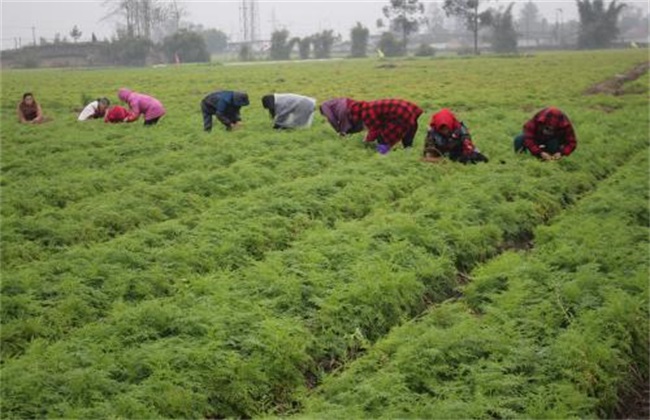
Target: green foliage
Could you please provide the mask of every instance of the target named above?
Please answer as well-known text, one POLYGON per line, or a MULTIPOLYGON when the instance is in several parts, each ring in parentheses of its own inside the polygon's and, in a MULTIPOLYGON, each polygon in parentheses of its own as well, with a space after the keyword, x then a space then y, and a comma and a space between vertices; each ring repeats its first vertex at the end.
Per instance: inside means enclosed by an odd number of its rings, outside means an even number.
POLYGON ((515 53, 517 50, 517 34, 513 23, 512 10, 514 3, 510 3, 505 10, 492 13, 491 25, 493 33, 492 34, 492 44, 495 52, 502 53, 515 53))
POLYGON ((385 6, 382 10, 385 17, 390 21, 391 27, 395 31, 402 34, 402 41, 405 46, 408 42, 409 35, 418 31, 419 25, 423 20, 424 9, 424 5, 417 0, 390 0, 390 6, 385 6))
POLYGON ((305 37, 300 40, 298 44, 299 48, 299 55, 301 59, 308 59, 311 51, 312 39, 311 37, 305 37))
POLYGON ((270 60, 289 60, 290 58, 291 52, 294 46, 298 41, 297 37, 289 41, 289 30, 275 30, 271 35, 270 60))
POLYGON ((217 54, 225 52, 228 42, 228 38, 227 34, 220 30, 216 29, 207 29, 209 30, 204 30, 199 34, 204 38, 206 47, 209 53, 213 54, 217 54))
POLYGON ((603 48, 608 47, 613 40, 618 36, 619 30, 617 25, 619 16, 626 4, 617 4, 617 0, 612 0, 606 8, 603 0, 576 0, 580 19, 580 31, 578 35, 578 48, 603 48))
POLYGON ((431 57, 435 56, 436 51, 435 48, 428 44, 423 43, 422 45, 421 43, 415 53, 415 56, 420 57, 431 57))
POLYGON ((77 42, 80 37, 82 36, 82 32, 79 29, 77 25, 74 25, 74 26, 70 32, 70 36, 73 38, 74 42, 77 42))
POLYGON ((351 46, 351 56, 357 58, 366 57, 367 53, 368 40, 369 36, 369 32, 368 28, 364 27, 360 22, 357 22, 356 26, 352 28, 350 32, 351 46))
POLYGON ((508 252, 476 270, 471 283, 463 289, 464 298, 435 308, 415 322, 395 329, 373 347, 367 356, 355 362, 339 376, 329 378, 306 403, 306 414, 310 416, 353 417, 404 417, 441 418, 498 416, 542 418, 561 417, 612 417, 620 407, 620 396, 627 394, 635 383, 647 381, 648 357, 648 296, 647 267, 648 225, 647 153, 641 151, 600 188, 548 226, 541 226, 536 232, 536 248, 528 254, 508 252))
POLYGON ((144 66, 147 56, 153 47, 153 44, 150 40, 142 38, 123 37, 110 43, 108 50, 112 60, 116 65, 131 66, 144 66))
POLYGON ((404 43, 396 39, 392 32, 384 32, 381 36, 380 40, 378 44, 378 49, 382 51, 386 57, 393 57, 402 56, 406 54, 406 48, 404 43))
POLYGON ((165 38, 162 43, 162 47, 168 60, 173 63, 177 55, 182 62, 210 62, 210 55, 207 49, 204 37, 198 33, 185 30, 181 30, 165 38))
POLYGON ((539 54, 531 58, 494 58, 393 61, 399 71, 363 60, 240 67, 217 74, 208 66, 123 70, 3 72, 1 181, 2 189, 1 369, 0 408, 6 417, 127 418, 198 418, 303 415, 313 417, 593 417, 610 415, 632 372, 647 372, 647 229, 647 99, 644 95, 580 96, 585 87, 628 69, 645 57, 643 51, 621 51, 539 54), (325 99, 343 93, 356 98, 404 97, 424 107, 414 151, 399 149, 380 157, 356 135, 341 140, 318 115, 310 130, 273 131, 257 97, 281 89, 325 99), (84 91, 114 97, 116 77, 162 100, 169 113, 156 127, 76 122, 70 107, 84 91), (546 163, 512 153, 512 138, 536 109, 550 102, 564 109, 575 124, 579 141, 577 152, 563 161, 546 163), (443 106, 451 108, 468 126, 477 145, 493 160, 487 165, 427 164, 419 161, 427 118, 443 106), (238 86, 249 93, 252 105, 242 109, 243 128, 203 133, 198 103, 217 86, 238 86), (15 120, 16 97, 31 89, 52 121, 42 126, 19 125, 15 120))
POLYGON ((332 30, 325 30, 321 32, 316 34, 311 37, 313 45, 314 53, 315 58, 320 59, 330 58, 331 50, 335 40, 332 30))
POLYGON ((465 22, 465 27, 473 33, 474 43, 474 54, 479 54, 478 47, 478 33, 481 27, 489 26, 492 20, 492 12, 488 9, 480 11, 481 5, 488 2, 484 0, 445 0, 443 8, 448 16, 456 16, 465 22))
POLYGON ((240 48, 238 55, 240 61, 245 61, 243 62, 252 61, 253 59, 253 52, 251 47, 250 44, 242 44, 240 48))

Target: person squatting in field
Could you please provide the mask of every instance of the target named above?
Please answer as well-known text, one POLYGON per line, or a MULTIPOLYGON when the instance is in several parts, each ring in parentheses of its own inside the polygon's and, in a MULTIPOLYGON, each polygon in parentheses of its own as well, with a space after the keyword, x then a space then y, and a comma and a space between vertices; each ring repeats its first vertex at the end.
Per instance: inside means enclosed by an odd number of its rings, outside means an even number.
POLYGON ((203 121, 204 131, 211 132, 213 124, 212 118, 213 114, 225 127, 229 131, 239 126, 241 121, 240 111, 241 107, 249 105, 249 98, 246 92, 223 90, 221 91, 216 91, 206 96, 201 102, 201 108, 203 116, 203 121))
POLYGON ((129 90, 130 89, 122 88, 118 92, 118 98, 129 105, 130 110, 128 115, 123 122, 133 122, 137 120, 141 114, 144 115, 144 125, 146 126, 155 125, 166 112, 164 107, 158 100, 151 96, 129 90))
POLYGON ((125 121, 129 114, 129 111, 125 108, 117 105, 108 109, 104 118, 104 123, 121 123, 125 121))
POLYGON ((287 93, 277 94, 266 95, 262 97, 262 102, 263 108, 267 109, 274 122, 273 129, 286 129, 302 127, 310 127, 313 120, 313 116, 316 106, 316 99, 302 95, 287 93))
POLYGON ((17 107, 17 112, 18 118, 20 123, 27 124, 38 124, 49 121, 49 118, 44 116, 40 105, 36 102, 32 93, 28 92, 23 94, 23 99, 19 103, 17 107))
POLYGON ((350 106, 353 101, 349 98, 336 98, 325 101, 321 104, 319 108, 321 115, 325 116, 325 117, 334 130, 341 136, 357 133, 363 131, 364 127, 362 121, 357 121, 353 123, 350 116, 350 106))
POLYGON ((399 99, 383 99, 372 101, 351 101, 350 108, 350 115, 353 123, 360 122, 369 130, 364 140, 368 142, 377 141, 377 151, 382 154, 388 153, 400 140, 405 148, 411 147, 418 128, 417 120, 424 111, 413 103, 399 99))
POLYGON ((78 117, 78 121, 85 121, 91 119, 96 119, 104 117, 109 106, 110 102, 108 98, 103 97, 95 100, 86 105, 86 106, 81 112, 78 117))
POLYGON ((528 151, 533 155, 543 160, 559 160, 564 156, 568 156, 577 148, 577 141, 572 124, 568 118, 562 111, 555 107, 547 107, 536 113, 523 127, 523 132, 514 138, 514 152, 521 153, 528 151))
POLYGON ((488 158, 481 153, 472 142, 470 133, 462 121, 459 121, 453 113, 448 109, 443 109, 432 115, 424 145, 423 156, 423 161, 434 162, 438 162, 441 157, 447 157, 451 160, 466 163, 488 162, 488 158))

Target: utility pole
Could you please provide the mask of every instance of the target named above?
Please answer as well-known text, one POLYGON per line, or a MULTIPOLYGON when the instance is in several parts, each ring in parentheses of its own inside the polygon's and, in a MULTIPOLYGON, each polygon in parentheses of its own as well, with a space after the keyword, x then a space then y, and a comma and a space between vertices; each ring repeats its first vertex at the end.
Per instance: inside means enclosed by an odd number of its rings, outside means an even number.
POLYGON ((259 12, 258 7, 257 0, 250 0, 250 41, 255 42, 259 36, 259 12))
POLYGON ((242 0, 240 7, 240 24, 242 32, 242 42, 249 42, 249 30, 248 26, 249 24, 248 13, 247 0, 242 0))
POLYGON ((31 28, 32 32, 33 42, 33 46, 36 46, 36 41, 35 28, 33 25, 31 28))
POLYGON ((558 32, 559 32, 558 37, 559 35, 559 42, 562 47, 564 46, 563 27, 563 10, 562 8, 558 8, 557 11, 559 11, 560 17, 558 32))
POLYGON ((257 0, 242 0, 240 6, 240 25, 242 32, 242 41, 247 43, 256 41, 259 36, 259 13, 257 0))

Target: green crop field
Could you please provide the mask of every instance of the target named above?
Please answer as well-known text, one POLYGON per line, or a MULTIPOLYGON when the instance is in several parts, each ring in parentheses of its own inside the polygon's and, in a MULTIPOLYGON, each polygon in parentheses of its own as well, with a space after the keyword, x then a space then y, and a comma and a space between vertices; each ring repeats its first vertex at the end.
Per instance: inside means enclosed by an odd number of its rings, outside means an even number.
POLYGON ((296 416, 310 418, 583 418, 628 416, 648 380, 649 306, 649 75, 624 84, 620 95, 586 95, 584 90, 648 60, 648 50, 542 53, 533 56, 386 60, 345 60, 300 64, 206 65, 142 69, 2 71, 1 88, 1 231, 2 237, 0 411, 2 418, 207 418, 296 416), (325 100, 339 95, 368 100, 397 96, 418 103, 424 110, 414 148, 381 155, 362 143, 362 134, 340 139, 318 114, 311 129, 275 132, 260 102, 262 94, 292 92, 325 100), (552 163, 512 153, 512 138, 538 109, 553 104, 567 113, 575 126, 579 147, 569 158, 552 163), (429 116, 446 106, 468 125, 477 146, 491 159, 488 164, 424 163, 419 160, 429 116), (83 97, 109 96, 113 102, 122 85, 160 98, 169 112, 156 127, 75 120, 83 97), (199 102, 216 89, 246 90, 252 105, 242 110, 244 127, 229 133, 217 124, 212 133, 203 133, 199 102), (29 90, 53 121, 37 127, 17 124, 16 103, 29 90))

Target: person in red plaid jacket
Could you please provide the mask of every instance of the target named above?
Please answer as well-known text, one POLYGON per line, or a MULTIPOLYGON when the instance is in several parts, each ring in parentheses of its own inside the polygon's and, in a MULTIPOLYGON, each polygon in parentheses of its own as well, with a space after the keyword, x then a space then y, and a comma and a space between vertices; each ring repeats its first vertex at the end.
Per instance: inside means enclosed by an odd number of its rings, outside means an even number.
POLYGON ((377 141, 377 151, 382 154, 386 154, 393 146, 401 141, 405 148, 411 147, 418 128, 417 120, 424 111, 413 103, 399 99, 383 99, 372 101, 351 101, 349 106, 351 121, 356 122, 361 121, 368 130, 364 141, 368 142, 377 141))
POLYGON ((515 137, 514 142, 514 146, 515 152, 522 153, 528 151, 535 156, 543 160, 559 160, 564 156, 568 156, 576 149, 577 141, 572 124, 564 113, 556 107, 548 107, 537 112, 533 118, 526 122, 523 128, 523 133, 515 137))
POLYGON ((448 158, 453 161, 457 161, 465 164, 468 163, 488 162, 488 158, 481 153, 475 146, 472 141, 469 131, 463 122, 459 121, 453 113, 448 109, 443 109, 432 115, 429 126, 423 152, 423 160, 430 162, 438 162, 443 156, 448 158))

